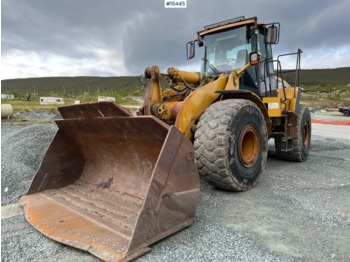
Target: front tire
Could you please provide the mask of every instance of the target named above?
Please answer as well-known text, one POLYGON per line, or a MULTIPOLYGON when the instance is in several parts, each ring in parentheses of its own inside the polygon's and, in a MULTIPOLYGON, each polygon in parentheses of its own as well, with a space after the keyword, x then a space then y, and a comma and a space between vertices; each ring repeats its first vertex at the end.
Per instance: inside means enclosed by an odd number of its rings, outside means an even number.
POLYGON ((218 102, 212 105, 205 111, 201 117, 196 131, 194 144, 196 152, 197 167, 201 176, 208 182, 216 187, 227 190, 236 191, 244 191, 254 186, 257 182, 265 167, 267 156, 267 130, 264 118, 259 108, 253 102, 242 99, 231 99, 218 102))

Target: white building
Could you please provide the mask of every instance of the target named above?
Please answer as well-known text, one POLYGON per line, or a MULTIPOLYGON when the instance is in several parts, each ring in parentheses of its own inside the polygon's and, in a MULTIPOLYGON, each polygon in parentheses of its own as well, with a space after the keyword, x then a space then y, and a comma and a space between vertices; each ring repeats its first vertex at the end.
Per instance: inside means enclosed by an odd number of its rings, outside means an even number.
POLYGON ((14 95, 10 94, 1 94, 1 99, 6 99, 11 100, 9 99, 14 99, 14 95))
POLYGON ((40 97, 40 104, 64 104, 64 99, 59 97, 40 97))

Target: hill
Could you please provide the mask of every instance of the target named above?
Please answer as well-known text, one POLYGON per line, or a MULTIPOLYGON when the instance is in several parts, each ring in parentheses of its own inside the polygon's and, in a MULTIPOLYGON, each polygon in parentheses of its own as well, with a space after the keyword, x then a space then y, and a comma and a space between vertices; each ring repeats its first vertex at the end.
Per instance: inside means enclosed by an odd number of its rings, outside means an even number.
POLYGON ((83 94, 84 92, 100 94, 112 94, 117 93, 121 96, 132 95, 139 95, 144 92, 144 91, 136 76, 110 77, 95 77, 82 76, 78 77, 54 77, 32 78, 1 80, 2 89, 1 93, 9 93, 21 96, 26 93, 36 93, 39 95, 43 95, 58 94, 64 96, 77 96, 83 94))
MULTIPOLYGON (((81 96, 85 94, 94 95, 111 95, 116 97, 135 96, 143 97, 145 90, 138 80, 138 76, 106 77, 100 77, 81 76, 77 77, 54 77, 32 78, 20 79, 2 80, 2 93, 14 94, 18 98, 22 97, 27 93, 35 94, 37 96, 43 96, 52 95, 66 97, 74 97, 81 96)), ((313 92, 321 92, 328 93, 337 90, 344 92, 349 92, 350 74, 350 67, 344 67, 346 68, 326 69, 301 70, 300 79, 300 84, 306 91, 313 92)), ((283 76, 286 81, 293 85, 295 77, 294 72, 290 73, 284 71, 283 76)))
MULTIPOLYGON (((343 67, 345 68, 327 69, 311 69, 313 70, 305 69, 301 70, 300 77, 300 82, 301 86, 305 87, 313 85, 317 85, 322 86, 331 85, 335 86, 340 85, 346 85, 350 84, 350 67, 343 67)), ((284 76, 285 80, 290 83, 294 83, 295 73, 285 73, 284 76)))

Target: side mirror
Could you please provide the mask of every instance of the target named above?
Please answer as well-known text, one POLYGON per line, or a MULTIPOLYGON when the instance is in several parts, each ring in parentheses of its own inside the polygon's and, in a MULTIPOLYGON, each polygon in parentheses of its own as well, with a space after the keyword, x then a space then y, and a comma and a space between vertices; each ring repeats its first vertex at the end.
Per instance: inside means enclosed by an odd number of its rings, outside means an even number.
POLYGON ((189 43, 188 41, 186 48, 187 60, 188 60, 192 59, 195 55, 195 42, 197 41, 190 41, 189 43))
POLYGON ((279 26, 275 25, 277 24, 273 24, 267 28, 267 31, 265 37, 265 42, 268 44, 277 44, 279 41, 279 26))

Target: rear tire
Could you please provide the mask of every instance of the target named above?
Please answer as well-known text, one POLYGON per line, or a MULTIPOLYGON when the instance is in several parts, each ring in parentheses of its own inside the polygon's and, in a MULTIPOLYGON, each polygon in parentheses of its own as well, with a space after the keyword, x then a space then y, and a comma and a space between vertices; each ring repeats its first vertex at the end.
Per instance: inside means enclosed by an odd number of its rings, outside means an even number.
POLYGON ((310 149, 311 143, 311 118, 309 110, 305 105, 299 105, 297 112, 297 138, 293 138, 293 150, 286 152, 282 151, 282 137, 275 137, 275 147, 278 158, 291 161, 300 162, 306 161, 308 157, 310 149))
POLYGON ((350 111, 346 110, 344 110, 343 115, 345 116, 349 116, 350 115, 350 111))
POLYGON ((216 187, 227 190, 236 191, 244 191, 254 186, 264 169, 267 157, 267 130, 264 118, 259 108, 251 101, 240 99, 231 99, 218 102, 208 107, 201 117, 196 131, 194 144, 196 152, 197 167, 201 176, 208 182, 216 187))

